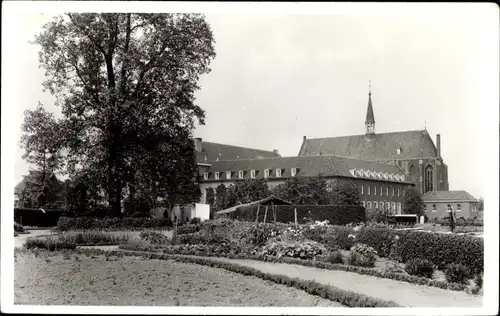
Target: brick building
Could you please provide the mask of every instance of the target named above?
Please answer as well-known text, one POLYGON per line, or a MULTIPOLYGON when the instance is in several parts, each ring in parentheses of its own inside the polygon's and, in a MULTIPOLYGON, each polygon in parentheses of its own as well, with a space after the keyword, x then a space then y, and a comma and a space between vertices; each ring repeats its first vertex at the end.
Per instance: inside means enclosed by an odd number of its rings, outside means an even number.
POLYGON ((456 217, 473 218, 475 217, 482 218, 482 212, 478 211, 478 203, 479 201, 466 191, 432 191, 424 194, 422 198, 424 202, 426 213, 429 218, 440 218, 447 217, 452 209, 456 211, 456 217))

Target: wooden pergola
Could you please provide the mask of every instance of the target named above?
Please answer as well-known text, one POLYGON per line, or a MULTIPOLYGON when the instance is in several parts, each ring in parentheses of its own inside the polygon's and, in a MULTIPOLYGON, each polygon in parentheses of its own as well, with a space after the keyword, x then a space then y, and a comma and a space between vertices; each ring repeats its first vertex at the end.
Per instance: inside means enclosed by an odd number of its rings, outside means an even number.
MULTIPOLYGON (((263 222, 266 223, 269 207, 271 211, 273 216, 273 221, 276 222, 277 210, 277 206, 282 205, 294 205, 289 202, 279 198, 275 196, 271 196, 264 199, 234 206, 233 207, 216 212, 215 214, 220 215, 228 214, 236 211, 241 208, 251 207, 253 206, 257 206, 257 211, 255 221, 257 224, 261 206, 265 206, 264 217, 263 222)), ((296 210, 294 210, 295 216, 295 223, 297 223, 297 215, 296 210)))

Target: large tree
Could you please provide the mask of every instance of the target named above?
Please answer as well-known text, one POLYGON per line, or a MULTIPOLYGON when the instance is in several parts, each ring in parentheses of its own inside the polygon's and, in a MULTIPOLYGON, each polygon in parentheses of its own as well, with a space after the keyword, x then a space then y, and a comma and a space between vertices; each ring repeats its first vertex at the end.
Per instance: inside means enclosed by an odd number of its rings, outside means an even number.
POLYGON ((406 189, 405 192, 403 206, 403 214, 416 214, 417 216, 421 216, 425 215, 424 206, 425 206, 422 199, 420 194, 417 190, 413 189, 406 189))
POLYGON ((191 139, 195 122, 204 123, 204 111, 194 103, 194 92, 199 88, 197 84, 199 76, 209 72, 209 62, 215 57, 212 32, 203 15, 195 14, 175 14, 93 13, 72 14, 57 17, 46 25, 34 41, 40 46, 39 60, 47 75, 44 85, 56 98, 56 104, 62 108, 61 136, 72 163, 71 173, 85 172, 90 174, 91 182, 106 193, 113 215, 121 216, 121 202, 125 189, 134 190, 136 175, 140 172, 149 188, 170 203, 184 200, 183 192, 188 191, 190 200, 198 194, 194 185, 196 169, 194 149, 191 139))
POLYGON ((226 189, 223 208, 228 208, 240 204, 244 204, 263 199, 271 195, 266 179, 249 179, 247 180, 239 180, 237 181, 226 189))

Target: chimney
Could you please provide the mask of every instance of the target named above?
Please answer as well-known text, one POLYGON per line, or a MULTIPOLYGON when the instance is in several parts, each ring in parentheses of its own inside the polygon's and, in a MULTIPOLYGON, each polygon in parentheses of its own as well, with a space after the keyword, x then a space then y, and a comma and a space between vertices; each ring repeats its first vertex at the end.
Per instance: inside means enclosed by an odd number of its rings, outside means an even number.
POLYGON ((273 153, 277 156, 279 156, 279 153, 277 149, 273 149, 273 153))
POLYGON ((441 158, 441 143, 440 134, 437 134, 436 138, 437 154, 438 158, 441 158))
POLYGON ((202 138, 196 138, 194 139, 195 143, 195 151, 198 152, 202 152, 202 138))

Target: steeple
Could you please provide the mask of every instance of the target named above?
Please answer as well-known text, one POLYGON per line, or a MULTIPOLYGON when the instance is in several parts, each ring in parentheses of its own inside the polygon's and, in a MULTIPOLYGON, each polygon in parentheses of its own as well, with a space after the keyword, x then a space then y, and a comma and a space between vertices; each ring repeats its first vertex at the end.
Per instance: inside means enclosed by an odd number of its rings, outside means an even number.
POLYGON ((371 81, 370 79, 369 87, 369 91, 368 95, 369 95, 368 105, 365 123, 365 134, 375 134, 375 122, 372 104, 371 95, 371 81))

